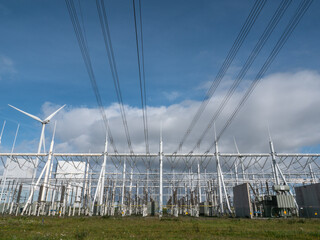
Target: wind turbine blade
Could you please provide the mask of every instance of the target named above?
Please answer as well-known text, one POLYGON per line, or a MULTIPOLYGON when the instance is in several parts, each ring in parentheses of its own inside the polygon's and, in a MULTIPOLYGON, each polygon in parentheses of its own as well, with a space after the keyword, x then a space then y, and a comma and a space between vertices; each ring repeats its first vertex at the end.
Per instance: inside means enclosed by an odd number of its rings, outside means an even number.
POLYGON ((17 110, 18 111, 19 111, 24 114, 42 123, 42 120, 38 117, 28 113, 17 108, 9 104, 8 103, 9 106, 17 110))
POLYGON ((66 104, 64 105, 57 110, 45 119, 44 122, 46 122, 50 121, 53 116, 57 114, 60 110, 66 106, 66 104))
POLYGON ((1 145, 1 141, 3 133, 5 127, 6 121, 4 121, 2 129, 0 135, 0 143, 1 145))

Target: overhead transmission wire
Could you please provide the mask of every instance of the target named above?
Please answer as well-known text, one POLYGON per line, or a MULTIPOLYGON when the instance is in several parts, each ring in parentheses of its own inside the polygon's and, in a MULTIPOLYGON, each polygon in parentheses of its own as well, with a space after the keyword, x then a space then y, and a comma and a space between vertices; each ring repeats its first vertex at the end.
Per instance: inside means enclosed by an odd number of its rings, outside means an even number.
POLYGON ((79 46, 85 65, 88 73, 93 91, 94 92, 99 109, 101 115, 103 120, 103 122, 107 132, 109 141, 114 151, 114 152, 118 152, 116 147, 114 141, 111 131, 109 127, 108 119, 105 112, 98 86, 97 85, 96 80, 93 69, 92 64, 88 50, 88 46, 87 46, 83 31, 79 22, 76 9, 73 0, 65 0, 68 11, 73 27, 79 46))
POLYGON ((81 20, 83 32, 84 39, 87 47, 88 48, 88 52, 89 52, 89 48, 88 44, 86 31, 84 23, 84 20, 82 8, 81 0, 78 0, 79 9, 81 20))
POLYGON ((137 21, 135 0, 133 0, 133 10, 134 18, 135 34, 136 40, 137 60, 138 64, 139 80, 140 89, 141 101, 143 118, 144 134, 146 149, 146 153, 149 153, 148 126, 147 109, 146 87, 145 73, 144 56, 143 39, 142 18, 141 4, 141 0, 138 0, 139 7, 139 11, 140 33, 141 55, 141 61, 140 58, 139 41, 138 32, 137 21))
POLYGON ((280 51, 294 30, 295 29, 310 6, 313 0, 303 0, 298 7, 296 11, 292 17, 272 51, 254 79, 242 98, 238 105, 228 119, 225 124, 221 131, 219 132, 218 136, 213 144, 208 148, 207 153, 213 148, 215 144, 221 137, 226 130, 230 125, 234 119, 256 87, 280 51))
POLYGON ((255 60, 271 35, 277 25, 282 18, 285 12, 288 8, 292 1, 293 0, 282 0, 276 10, 258 41, 252 50, 245 63, 233 83, 230 87, 227 93, 217 109, 214 113, 210 121, 207 126, 202 133, 196 144, 191 151, 192 152, 198 147, 199 147, 204 138, 225 107, 228 102, 241 82, 255 60))
POLYGON ((145 134, 146 148, 146 152, 149 153, 149 142, 148 123, 147 106, 147 102, 146 85, 145 70, 144 55, 144 51, 143 36, 142 19, 141 0, 139 0, 139 7, 140 25, 140 29, 141 47, 142 67, 143 79, 144 104, 145 112, 145 122, 146 130, 145 128, 146 136, 145 134))
POLYGON ((266 0, 256 0, 246 20, 236 38, 224 61, 205 96, 202 101, 201 104, 188 127, 187 131, 184 134, 175 153, 181 149, 184 143, 202 114, 209 102, 226 73, 238 52, 243 43, 250 31, 256 21, 264 6, 265 6, 266 0))
POLYGON ((132 143, 131 140, 127 121, 126 114, 124 107, 122 95, 119 78, 113 48, 111 38, 106 10, 104 2, 104 0, 96 0, 96 4, 100 23, 103 37, 105 46, 107 53, 110 68, 115 88, 121 116, 127 141, 128 147, 130 151, 130 153, 133 153, 132 143))

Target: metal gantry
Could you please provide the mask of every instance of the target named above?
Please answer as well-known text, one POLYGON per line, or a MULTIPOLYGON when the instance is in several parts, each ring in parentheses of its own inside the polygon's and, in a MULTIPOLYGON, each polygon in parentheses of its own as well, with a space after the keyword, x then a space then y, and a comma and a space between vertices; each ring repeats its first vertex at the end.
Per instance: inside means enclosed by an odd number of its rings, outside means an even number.
POLYGON ((3 171, 1 181, 1 193, 0 212, 4 214, 25 215, 54 215, 65 216, 86 215, 90 216, 97 215, 124 215, 157 215, 161 217, 166 214, 199 216, 200 215, 219 216, 227 214, 233 214, 233 187, 242 183, 250 183, 256 194, 263 195, 270 191, 269 185, 289 185, 291 196, 295 195, 293 187, 318 182, 320 170, 320 154, 281 154, 274 151, 272 140, 270 140, 270 153, 251 154, 233 153, 220 153, 218 149, 218 143, 215 141, 215 153, 198 154, 194 153, 182 154, 169 154, 163 153, 163 143, 160 137, 159 153, 138 154, 128 153, 108 153, 108 139, 105 143, 104 153, 53 153, 54 139, 52 139, 48 153, 0 153, 0 159, 3 165, 3 171), (37 174, 34 182, 32 174, 35 170, 37 174), (22 172, 30 172, 29 176, 23 176, 22 172))

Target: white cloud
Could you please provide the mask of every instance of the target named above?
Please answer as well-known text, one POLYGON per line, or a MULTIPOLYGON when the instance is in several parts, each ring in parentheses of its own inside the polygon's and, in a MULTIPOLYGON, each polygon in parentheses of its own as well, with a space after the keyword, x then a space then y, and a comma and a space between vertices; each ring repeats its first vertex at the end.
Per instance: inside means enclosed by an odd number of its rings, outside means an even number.
MULTIPOLYGON (((320 103, 320 76, 317 72, 307 71, 301 71, 296 73, 283 73, 270 75, 263 79, 242 110, 221 139, 220 144, 220 152, 235 152, 233 142, 233 136, 235 136, 241 152, 269 152, 267 126, 269 125, 277 152, 290 152, 299 151, 302 147, 320 144, 320 113, 319 109, 320 103)), ((58 152, 76 151, 83 152, 102 152, 104 147, 105 132, 98 109, 92 109, 84 107, 70 107, 65 108, 56 118, 58 120, 57 135, 58 141, 55 148, 58 152)), ((177 147, 193 116, 200 105, 198 101, 186 101, 166 107, 148 107, 150 152, 158 152, 160 121, 163 126, 164 151, 171 154, 177 147)), ((145 150, 141 109, 125 106, 131 139, 135 152, 144 152, 145 150)), ((105 109, 109 119, 112 133, 119 152, 128 151, 123 125, 117 104, 112 104, 105 109)), ((189 152, 206 126, 211 116, 224 95, 221 91, 209 104, 205 112, 191 133, 182 150, 184 152, 189 152)), ((229 114, 235 107, 245 90, 236 92, 216 123, 218 133, 225 123, 229 114)), ((197 152, 204 152, 215 138, 211 128, 197 152)), ((46 116, 59 106, 47 103, 42 106, 46 116)))
POLYGON ((181 96, 181 92, 180 94, 178 91, 173 91, 169 92, 165 92, 163 93, 166 99, 170 101, 174 101, 175 100, 179 97, 181 96))
POLYGON ((2 55, 0 55, 0 80, 2 80, 3 76, 8 75, 12 75, 16 73, 15 65, 13 61, 13 60, 6 56, 2 55))
POLYGON ((213 81, 207 81, 200 83, 198 87, 197 86, 197 90, 206 90, 207 91, 210 87, 212 85, 213 81))

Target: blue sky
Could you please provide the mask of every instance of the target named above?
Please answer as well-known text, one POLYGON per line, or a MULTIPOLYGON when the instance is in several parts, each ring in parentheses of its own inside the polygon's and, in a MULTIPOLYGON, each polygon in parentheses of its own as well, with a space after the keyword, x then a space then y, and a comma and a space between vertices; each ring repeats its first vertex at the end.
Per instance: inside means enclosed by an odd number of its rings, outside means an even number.
MULTIPOLYGON (((56 1, 21 1, 0 1, 0 27, 1 31, 0 46, 0 124, 7 119, 7 125, 2 143, 7 149, 11 145, 17 121, 22 123, 18 143, 23 146, 24 141, 36 141, 40 135, 40 125, 7 106, 11 104, 35 115, 44 116, 46 111, 44 103, 48 102, 55 106, 67 104, 67 111, 78 108, 96 108, 96 102, 64 1, 60 0, 56 1)), ((182 105, 189 100, 195 102, 200 101, 217 72, 254 3, 252 0, 231 1, 150 1, 142 0, 146 80, 147 84, 147 102, 149 107, 160 108, 169 108, 175 105, 182 105)), ((140 96, 133 16, 132 1, 124 0, 115 1, 106 0, 108 17, 123 97, 124 103, 134 109, 140 108, 140 96)), ((269 70, 266 75, 281 73, 293 73, 304 70, 319 72, 320 39, 320 1, 314 1, 310 8, 269 70)), ((81 1, 90 54, 103 102, 107 108, 117 101, 115 93, 94 1, 81 1)), ((227 74, 225 82, 233 78, 250 52, 277 6, 279 1, 269 0, 266 5, 227 74)), ((252 78, 266 58, 300 1, 294 0, 289 9, 246 77, 246 79, 252 78)), ((309 142, 298 146, 309 146, 309 142)), ((176 138, 177 144, 180 139, 176 138)))

